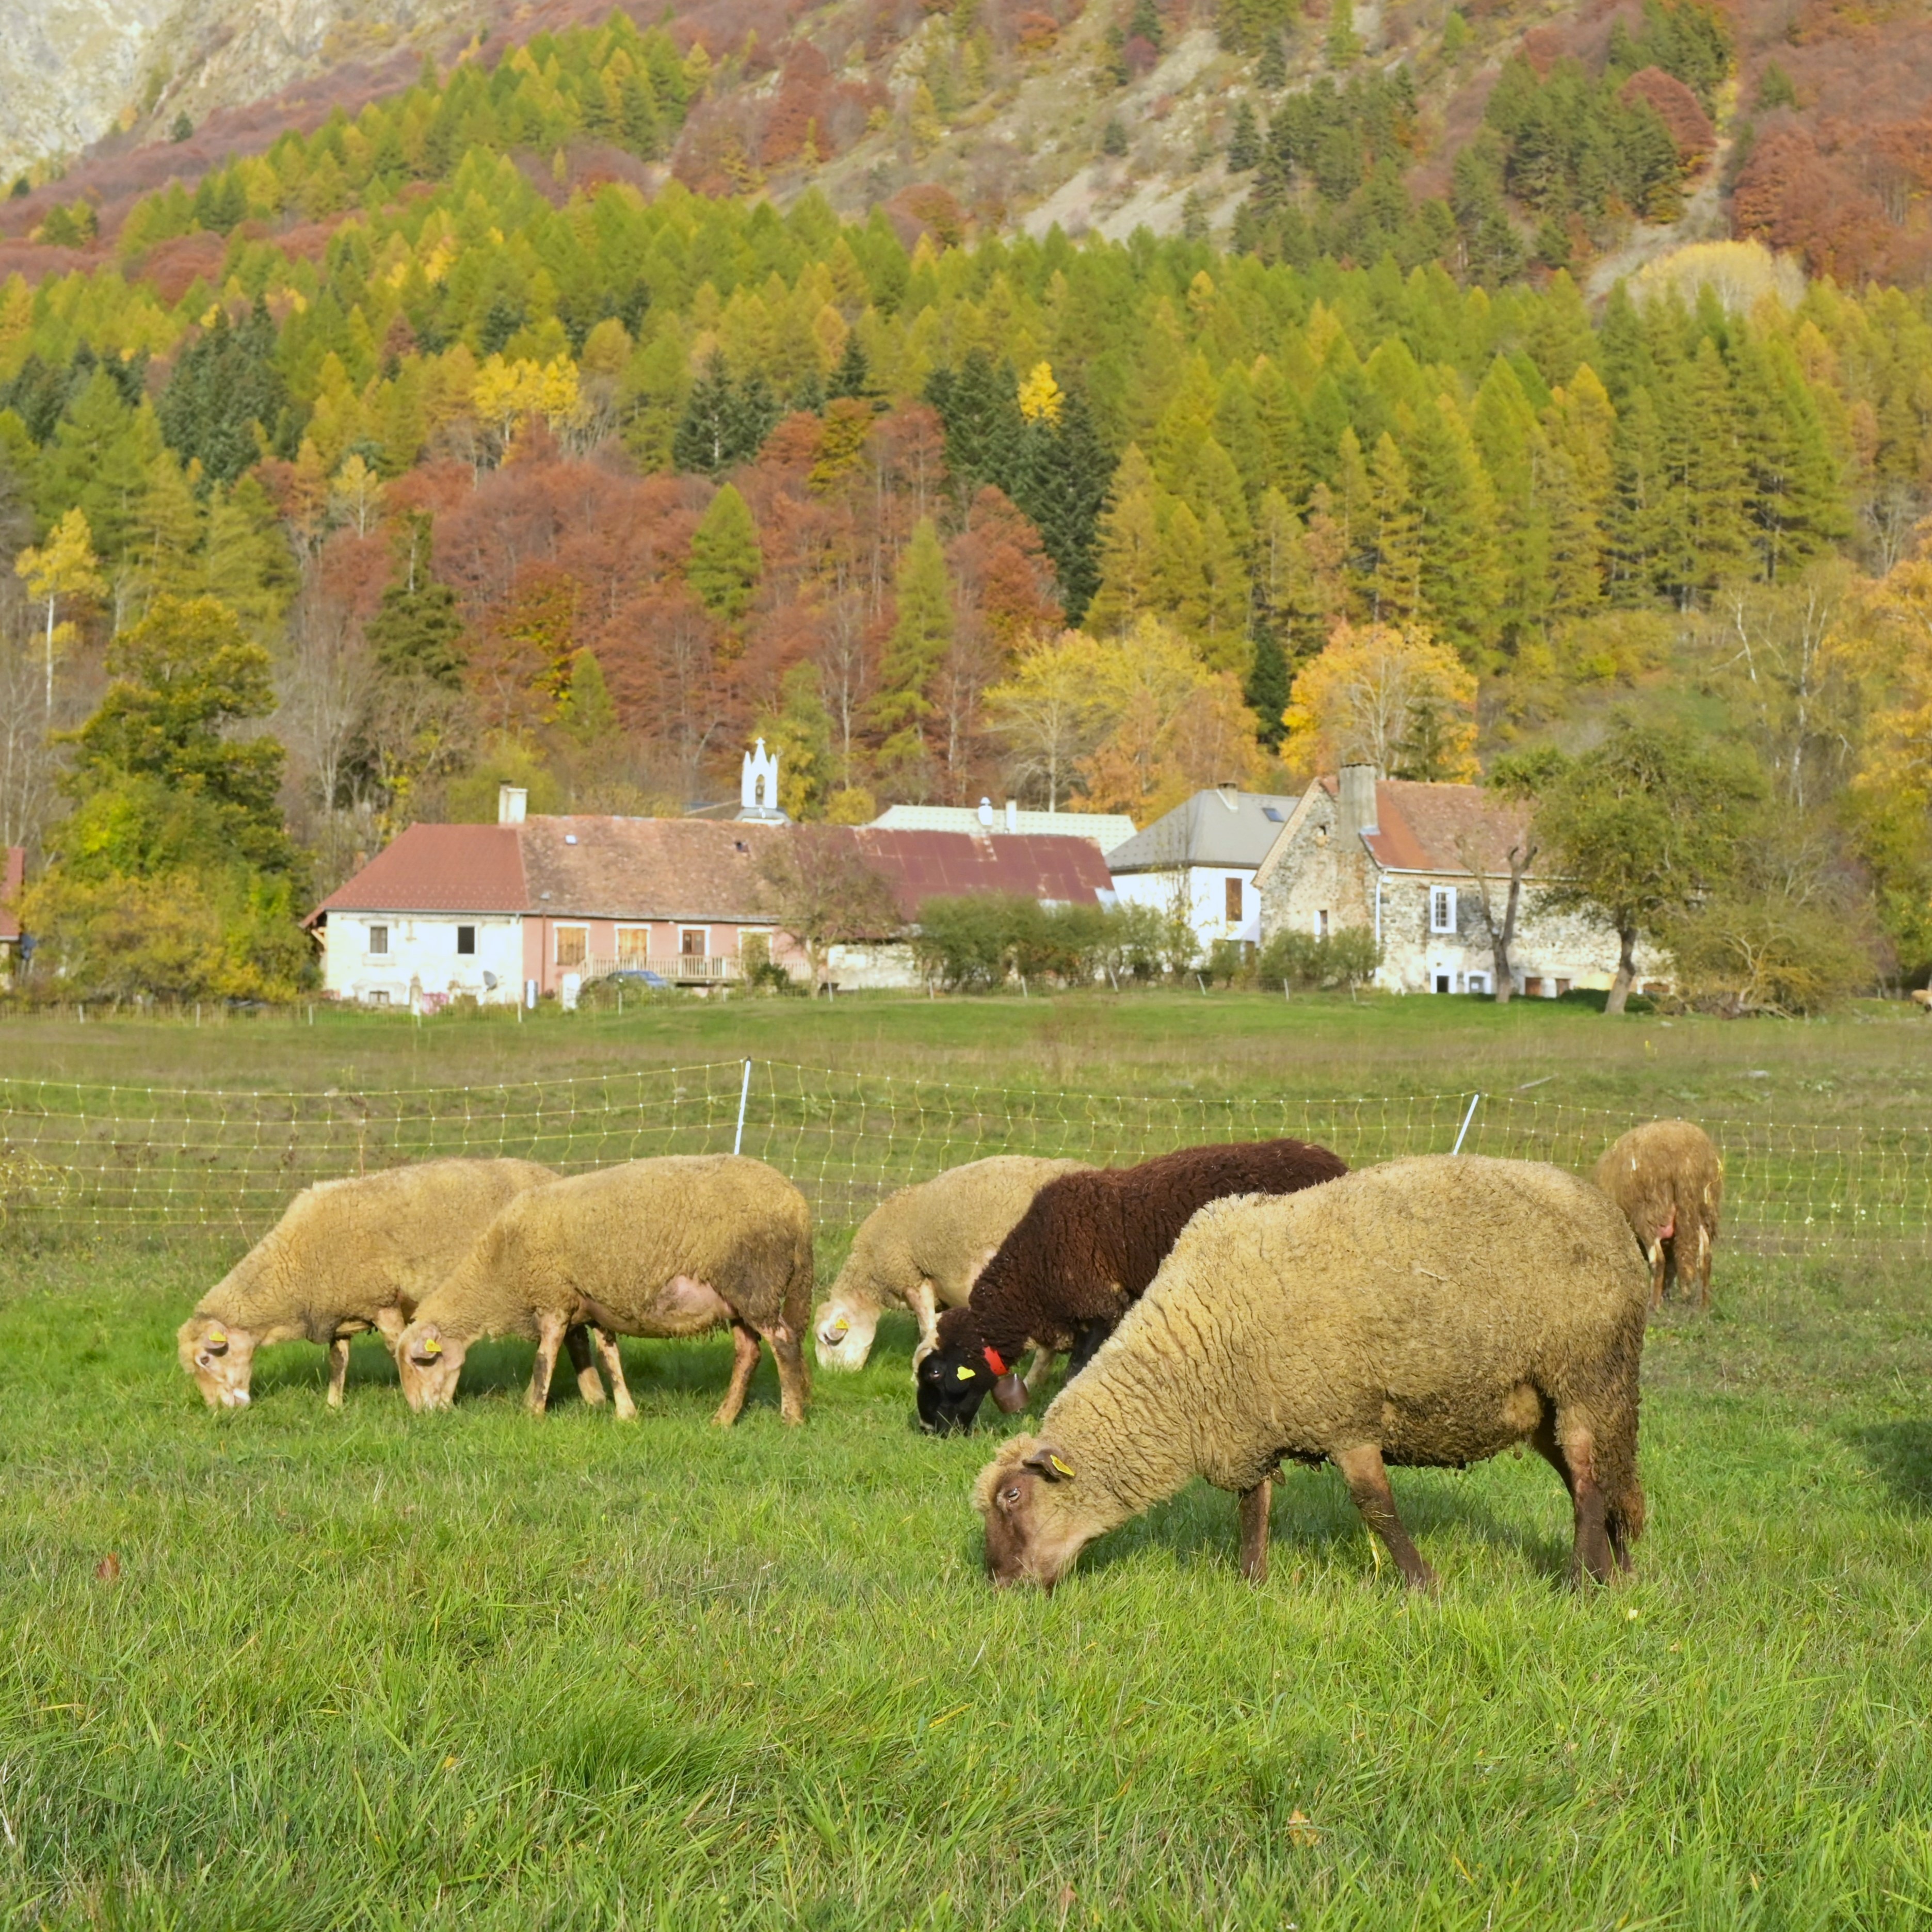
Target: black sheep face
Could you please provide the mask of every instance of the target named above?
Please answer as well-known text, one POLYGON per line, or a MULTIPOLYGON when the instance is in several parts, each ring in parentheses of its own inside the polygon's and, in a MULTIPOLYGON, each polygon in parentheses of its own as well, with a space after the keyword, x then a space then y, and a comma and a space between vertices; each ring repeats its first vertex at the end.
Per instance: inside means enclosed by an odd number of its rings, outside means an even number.
POLYGON ((982 1401, 993 1388, 996 1379, 982 1350, 941 1348, 928 1353, 920 1366, 916 1378, 916 1407, 920 1425, 926 1432, 941 1434, 970 1431, 982 1401))

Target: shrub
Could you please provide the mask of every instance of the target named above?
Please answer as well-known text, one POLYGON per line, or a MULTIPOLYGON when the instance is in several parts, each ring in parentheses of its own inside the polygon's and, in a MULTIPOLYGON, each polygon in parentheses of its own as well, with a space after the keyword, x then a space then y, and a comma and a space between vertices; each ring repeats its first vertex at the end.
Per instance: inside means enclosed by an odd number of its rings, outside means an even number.
POLYGON ((1217 984, 1231 986, 1252 982, 1255 975, 1254 949, 1246 942, 1223 938, 1211 942, 1206 964, 1207 975, 1217 984))
POLYGON ((1257 963, 1259 984, 1268 988, 1328 987, 1344 984, 1352 988, 1369 981, 1381 964, 1382 950, 1371 928, 1358 927, 1319 937, 1301 932, 1278 932, 1262 949, 1257 963))

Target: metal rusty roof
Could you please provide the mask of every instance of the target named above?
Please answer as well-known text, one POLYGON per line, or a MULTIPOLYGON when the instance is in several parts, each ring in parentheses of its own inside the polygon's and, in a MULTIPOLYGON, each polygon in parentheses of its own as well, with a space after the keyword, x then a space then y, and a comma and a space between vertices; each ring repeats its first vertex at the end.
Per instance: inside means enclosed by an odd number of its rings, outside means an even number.
POLYGON ((1001 834, 996 836, 946 831, 894 830, 868 826, 854 832, 861 852, 891 883, 902 911, 910 920, 927 898, 978 893, 1011 894, 1038 900, 1093 904, 1112 889, 1111 874, 1097 847, 1088 838, 1056 835, 1001 834))

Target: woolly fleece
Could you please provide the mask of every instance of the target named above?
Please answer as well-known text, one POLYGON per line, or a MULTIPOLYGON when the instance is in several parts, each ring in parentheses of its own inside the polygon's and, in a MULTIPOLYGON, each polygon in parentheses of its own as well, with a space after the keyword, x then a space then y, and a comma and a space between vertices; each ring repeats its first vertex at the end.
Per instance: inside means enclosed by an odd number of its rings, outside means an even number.
POLYGON ((1463 1466, 1534 1436, 1549 1404, 1560 1441, 1587 1429, 1613 1534, 1634 1539, 1644 1520, 1636 1467, 1638 1381, 1648 1289, 1646 1267, 1620 1212, 1591 1184, 1550 1166, 1474 1157, 1433 1156, 1394 1162, 1290 1197, 1220 1200, 1195 1216, 1148 1292, 1043 1417, 1040 1436, 1012 1438, 979 1477, 974 1501, 989 1516, 998 1488, 1038 1451, 1052 1453, 1075 1473, 1052 1483, 1025 1474, 1024 1541, 1048 1558, 1049 1585, 1084 1544, 1174 1493, 1195 1474, 1237 1494, 1253 1490, 1284 1457, 1315 1462, 1371 1444, 1389 1464, 1463 1466))

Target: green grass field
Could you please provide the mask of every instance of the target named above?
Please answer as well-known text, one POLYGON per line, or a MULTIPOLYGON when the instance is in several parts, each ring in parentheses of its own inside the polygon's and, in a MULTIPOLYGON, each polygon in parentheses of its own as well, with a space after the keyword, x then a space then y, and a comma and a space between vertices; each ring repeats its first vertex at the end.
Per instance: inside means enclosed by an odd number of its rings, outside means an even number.
MULTIPOLYGON (((1292 1472, 1276 1492, 1274 1574, 1258 1592, 1236 1573, 1232 1501, 1199 1486, 1095 1547, 1051 1600, 988 1590, 967 1491, 988 1440, 927 1441, 909 1425, 910 1320, 889 1321, 862 1376, 818 1376, 807 1427, 784 1430, 768 1362, 736 1430, 710 1428, 728 1344, 627 1344, 640 1422, 626 1429, 562 1390, 541 1422, 521 1411, 526 1348, 482 1349, 453 1414, 410 1417, 379 1348, 358 1342, 345 1412, 325 1410, 321 1352, 294 1344, 262 1358, 252 1409, 211 1417, 172 1363, 172 1329, 238 1244, 0 1234, 0 1910, 7 1923, 184 1928, 650 1926, 1912 1927, 1932 1918, 1932 1280, 1922 1265, 1720 1258, 1714 1311, 1668 1310, 1647 1348, 1642 1454, 1652 1521, 1627 1588, 1577 1597, 1564 1589, 1568 1506, 1536 1458, 1395 1478, 1412 1530, 1444 1580, 1438 1600, 1405 1600, 1330 1471, 1292 1472)), ((1457 1002, 1267 1001, 1215 998, 743 1005, 448 1028, 332 1016, 206 1027, 17 1020, 0 1028, 7 1076, 246 1086, 445 1084, 760 1054, 822 1066, 1102 1092, 1414 1090, 1542 1080, 1582 1104, 1906 1119, 1922 1112, 1928 1034, 1882 1008, 1823 1026, 1736 1028, 1457 1002)), ((826 1227, 820 1260, 835 1265, 850 1229, 826 1227)))

